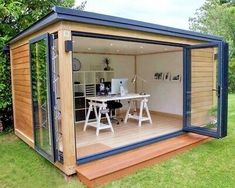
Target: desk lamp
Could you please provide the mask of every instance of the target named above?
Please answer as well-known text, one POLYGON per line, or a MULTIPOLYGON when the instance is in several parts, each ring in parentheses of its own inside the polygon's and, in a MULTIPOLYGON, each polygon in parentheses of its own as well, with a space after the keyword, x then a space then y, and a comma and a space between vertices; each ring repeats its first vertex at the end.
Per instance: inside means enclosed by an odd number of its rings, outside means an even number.
POLYGON ((138 79, 142 81, 142 91, 138 94, 142 95, 146 95, 146 92, 145 94, 143 87, 144 89, 144 83, 148 82, 147 81, 141 77, 135 74, 133 78, 132 77, 131 82, 132 84, 136 83, 137 78, 138 79))

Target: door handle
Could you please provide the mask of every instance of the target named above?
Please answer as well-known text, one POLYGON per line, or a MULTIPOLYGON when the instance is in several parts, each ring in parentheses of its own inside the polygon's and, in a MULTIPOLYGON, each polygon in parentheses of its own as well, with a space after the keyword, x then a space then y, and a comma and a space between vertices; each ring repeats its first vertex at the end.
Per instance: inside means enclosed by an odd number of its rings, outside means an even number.
POLYGON ((216 91, 217 93, 218 99, 220 96, 220 92, 221 88, 219 84, 217 87, 217 89, 212 89, 212 91, 216 91))

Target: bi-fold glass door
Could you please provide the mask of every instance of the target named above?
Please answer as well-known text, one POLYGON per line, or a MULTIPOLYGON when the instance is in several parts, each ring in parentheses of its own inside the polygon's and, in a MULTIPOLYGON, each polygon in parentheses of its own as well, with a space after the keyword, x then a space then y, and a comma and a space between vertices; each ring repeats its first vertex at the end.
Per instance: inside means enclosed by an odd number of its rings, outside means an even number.
POLYGON ((54 138, 55 139, 52 114, 52 109, 51 92, 50 57, 50 34, 45 34, 31 40, 29 46, 30 44, 30 60, 31 76, 32 98, 33 121, 34 133, 34 139, 35 149, 42 155, 46 158, 51 161, 55 161, 55 151, 54 142, 55 144, 54 138))
POLYGON ((226 44, 222 42, 216 43, 211 43, 195 45, 188 46, 184 48, 184 113, 184 126, 183 130, 209 136, 214 137, 220 138, 226 136, 227 116, 227 59, 228 53, 226 44))

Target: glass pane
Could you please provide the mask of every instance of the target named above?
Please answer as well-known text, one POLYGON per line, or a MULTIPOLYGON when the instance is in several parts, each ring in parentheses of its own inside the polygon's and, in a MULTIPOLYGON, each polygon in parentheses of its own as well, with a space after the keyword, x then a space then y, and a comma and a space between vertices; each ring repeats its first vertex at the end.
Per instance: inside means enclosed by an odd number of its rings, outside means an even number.
POLYGON ((56 155, 59 162, 63 162, 63 151, 62 138, 61 119, 61 113, 60 86, 60 77, 59 73, 60 71, 58 53, 58 39, 54 39, 55 36, 53 36, 53 42, 51 46, 52 52, 51 62, 52 66, 52 85, 54 92, 52 100, 54 101, 53 112, 53 116, 54 120, 53 124, 54 128, 55 144, 55 151, 57 152, 56 155))
POLYGON ((32 43, 30 47, 31 51, 30 50, 31 56, 31 71, 32 90, 33 106, 33 110, 35 138, 35 145, 48 154, 51 155, 53 154, 51 134, 51 128, 49 120, 50 120, 49 115, 48 86, 48 81, 47 58, 47 40, 43 39, 35 43, 32 43))
POLYGON ((189 92, 191 100, 191 107, 188 113, 191 117, 191 123, 187 123, 192 126, 201 127, 207 128, 213 131, 217 131, 217 111, 218 101, 217 90, 218 86, 217 81, 217 67, 218 63, 217 56, 217 48, 203 48, 201 49, 192 49, 191 52, 191 92, 189 92))

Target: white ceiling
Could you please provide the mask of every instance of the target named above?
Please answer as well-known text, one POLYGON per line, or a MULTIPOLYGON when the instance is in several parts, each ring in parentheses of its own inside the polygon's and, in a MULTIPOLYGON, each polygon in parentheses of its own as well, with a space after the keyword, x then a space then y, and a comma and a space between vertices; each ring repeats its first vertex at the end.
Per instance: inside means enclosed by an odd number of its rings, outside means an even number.
POLYGON ((135 42, 130 42, 117 40, 101 39, 97 38, 79 37, 75 36, 74 38, 73 36, 73 51, 75 52, 90 53, 111 54, 118 54, 135 55, 164 52, 182 50, 182 48, 178 47, 169 46, 163 45, 150 44, 135 42))

